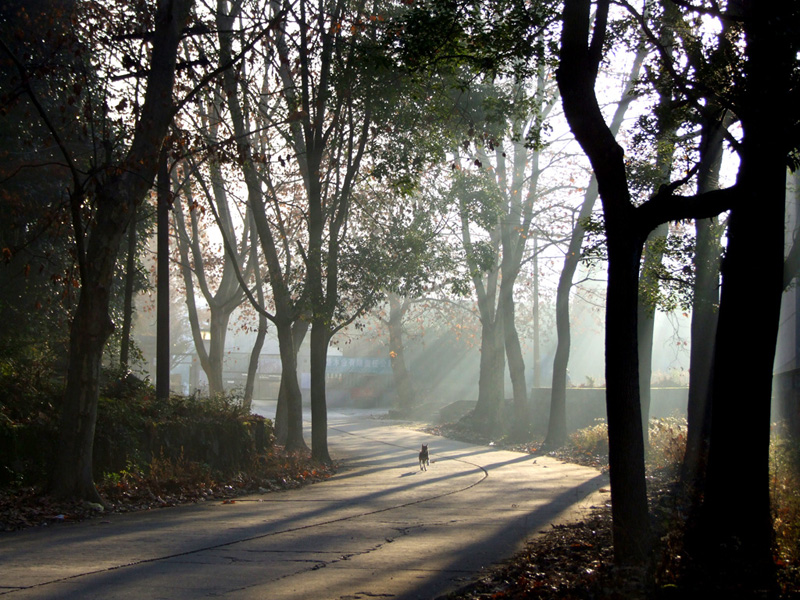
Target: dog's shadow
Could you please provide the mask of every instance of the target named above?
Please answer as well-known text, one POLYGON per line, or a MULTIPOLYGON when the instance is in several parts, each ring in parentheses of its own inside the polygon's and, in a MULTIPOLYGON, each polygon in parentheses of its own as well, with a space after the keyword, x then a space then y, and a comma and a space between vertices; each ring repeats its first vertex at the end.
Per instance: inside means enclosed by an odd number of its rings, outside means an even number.
POLYGON ((401 474, 399 477, 401 478, 415 475, 423 471, 411 471, 401 474))

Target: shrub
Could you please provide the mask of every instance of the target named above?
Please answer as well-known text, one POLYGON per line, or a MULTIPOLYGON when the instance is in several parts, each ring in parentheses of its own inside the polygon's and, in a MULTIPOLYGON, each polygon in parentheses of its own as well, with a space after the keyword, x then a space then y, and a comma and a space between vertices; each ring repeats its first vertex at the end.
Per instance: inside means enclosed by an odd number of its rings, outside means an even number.
POLYGON ((607 425, 603 419, 596 419, 596 425, 578 430, 570 435, 570 442, 573 447, 578 453, 588 456, 608 455, 608 429, 607 425))
MULTIPOLYGON (((171 461, 181 468, 184 463, 199 463, 221 472, 234 472, 248 464, 252 456, 269 448, 274 439, 271 421, 256 415, 249 415, 240 398, 230 395, 208 398, 172 395, 167 401, 157 401, 152 385, 147 381, 116 368, 103 370, 95 435, 94 456, 95 479, 101 481, 104 475, 137 472, 130 465, 147 465, 160 460, 171 461)), ((0 388, 5 392, 0 398, 0 486, 45 486, 56 447, 59 403, 64 382, 41 361, 0 359, 0 388)))
POLYGON ((49 465, 55 447, 58 409, 56 399, 60 397, 63 380, 51 369, 46 354, 29 354, 12 357, 4 356, 0 359, 0 388, 3 392, 0 396, 0 486, 17 485, 39 485, 47 481, 49 465))
POLYGON ((683 417, 669 417, 671 418, 652 419, 649 424, 649 446, 647 450, 647 465, 651 468, 660 469, 677 469, 683 460, 686 444, 687 422, 683 417))
POLYGON ((130 464, 150 464, 154 461, 165 460, 180 464, 187 461, 202 463, 223 473, 235 472, 248 462, 251 455, 262 451, 270 446, 274 440, 271 421, 256 415, 250 415, 236 396, 230 395, 209 398, 175 395, 164 401, 156 401, 152 386, 135 381, 122 382, 116 381, 112 388, 105 388, 99 405, 95 447, 95 472, 98 477, 103 473, 120 471, 130 464))
MULTIPOLYGON (((685 451, 686 437, 686 423, 685 419, 674 417, 675 418, 654 419, 650 421, 649 434, 649 446, 646 457, 648 467, 658 469, 673 468, 681 463, 685 451)), ((597 419, 595 425, 575 431, 570 437, 570 444, 573 450, 580 455, 595 457, 608 455, 608 430, 607 425, 603 419, 597 419)))

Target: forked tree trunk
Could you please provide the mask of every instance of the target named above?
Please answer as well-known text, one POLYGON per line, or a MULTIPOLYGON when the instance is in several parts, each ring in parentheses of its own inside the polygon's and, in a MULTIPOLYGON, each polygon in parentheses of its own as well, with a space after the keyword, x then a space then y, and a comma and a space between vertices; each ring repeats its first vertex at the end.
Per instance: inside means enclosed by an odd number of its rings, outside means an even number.
POLYGON ((596 174, 604 211, 608 252, 608 279, 606 304, 606 400, 609 436, 609 462, 611 482, 614 553, 616 562, 630 566, 643 567, 649 558, 650 532, 644 472, 644 453, 639 392, 637 334, 638 273, 643 241, 636 229, 636 215, 630 199, 625 170, 624 154, 605 122, 596 97, 594 86, 605 36, 609 2, 598 2, 596 17, 592 26, 590 15, 591 3, 587 0, 565 0, 561 48, 561 64, 557 75, 566 115, 573 132, 589 158, 596 174))

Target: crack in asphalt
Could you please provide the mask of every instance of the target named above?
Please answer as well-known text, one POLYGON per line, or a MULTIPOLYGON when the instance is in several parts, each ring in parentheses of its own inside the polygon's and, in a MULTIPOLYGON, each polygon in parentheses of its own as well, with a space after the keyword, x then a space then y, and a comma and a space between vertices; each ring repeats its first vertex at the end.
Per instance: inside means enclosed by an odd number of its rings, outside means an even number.
MULTIPOLYGON (((172 554, 147 558, 84 572, 33 584, 0 591, 0 596, 11 594, 21 591, 35 589, 80 578, 167 560, 190 556, 251 541, 262 539, 288 533, 307 530, 332 524, 343 522, 412 506, 465 492, 482 483, 489 477, 488 470, 477 464, 460 458, 452 458, 453 461, 465 463, 481 471, 483 475, 479 480, 462 488, 391 506, 333 519, 242 538, 172 554)), ((257 585, 274 582, 312 570, 316 570, 345 559, 340 559, 332 562, 318 561, 314 567, 303 569, 291 574, 287 574, 268 581, 260 581, 257 585)), ((392 447, 406 449, 406 446, 392 443, 365 435, 354 433, 332 426, 330 430, 361 438, 392 447)), ((376 551, 391 540, 366 551, 355 553, 349 556, 356 556, 376 551)), ((242 586, 228 591, 244 590, 252 586, 242 586)), ((402 528, 396 528, 401 535, 407 535, 402 528)))

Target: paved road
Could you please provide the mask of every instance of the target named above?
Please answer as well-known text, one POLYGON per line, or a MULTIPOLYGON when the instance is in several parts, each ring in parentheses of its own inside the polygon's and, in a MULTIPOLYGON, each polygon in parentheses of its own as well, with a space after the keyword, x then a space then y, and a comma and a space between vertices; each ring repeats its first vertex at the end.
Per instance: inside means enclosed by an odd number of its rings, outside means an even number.
POLYGON ((133 514, 111 515, 90 521, 0 534, 0 595, 15 600, 34 598, 83 599, 189 599, 220 597, 231 600, 350 600, 372 598, 433 599, 470 581, 523 546, 525 540, 554 522, 576 517, 591 504, 604 501, 607 495, 597 490, 608 482, 597 471, 555 460, 460 443, 428 435, 389 422, 366 418, 353 412, 330 414, 329 449, 343 463, 339 473, 328 481, 300 489, 239 499, 233 504, 210 502, 133 514), (422 441, 430 444, 432 464, 427 472, 419 471, 416 454, 422 441))

